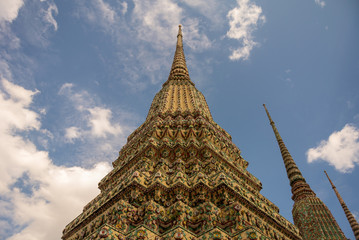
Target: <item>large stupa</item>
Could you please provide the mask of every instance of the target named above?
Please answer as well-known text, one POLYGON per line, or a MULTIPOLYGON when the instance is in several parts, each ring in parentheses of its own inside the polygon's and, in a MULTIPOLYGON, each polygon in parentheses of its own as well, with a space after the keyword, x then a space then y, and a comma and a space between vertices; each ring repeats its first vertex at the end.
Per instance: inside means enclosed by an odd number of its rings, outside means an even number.
POLYGON ((311 239, 346 239, 334 219, 322 219, 321 214, 327 208, 323 207, 300 173, 285 147, 276 129, 275 132, 280 145, 293 191, 293 198, 296 202, 294 219, 298 227, 279 214, 279 208, 260 193, 262 186, 261 182, 247 171, 248 162, 242 158, 240 150, 233 143, 230 135, 214 121, 205 99, 190 78, 186 64, 183 48, 181 25, 178 30, 176 49, 172 66, 168 79, 154 98, 145 122, 129 136, 118 157, 113 163, 113 169, 99 183, 100 194, 85 206, 82 213, 66 226, 63 232, 62 240, 97 239, 114 239, 121 240, 140 239, 157 240, 178 239, 197 240, 214 239, 259 239, 290 240, 311 239), (318 214, 309 215, 314 212, 319 210, 318 214), (313 236, 319 238, 309 238, 305 236, 313 236), (312 204, 306 208, 308 202, 312 204), (323 223, 324 229, 319 225, 323 223))

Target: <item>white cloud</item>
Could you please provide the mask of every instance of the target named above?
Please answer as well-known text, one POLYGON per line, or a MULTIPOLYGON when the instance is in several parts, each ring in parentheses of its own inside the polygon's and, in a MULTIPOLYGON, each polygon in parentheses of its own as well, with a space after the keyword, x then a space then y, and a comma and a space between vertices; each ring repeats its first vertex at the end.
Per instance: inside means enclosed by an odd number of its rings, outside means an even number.
POLYGON ((63 124, 65 127, 62 141, 68 144, 73 144, 76 149, 76 155, 72 155, 77 161, 86 166, 105 159, 113 159, 117 156, 118 151, 125 142, 128 135, 133 131, 137 116, 118 108, 114 112, 108 107, 103 106, 95 94, 90 94, 86 91, 77 91, 74 85, 70 83, 64 83, 58 93, 67 99, 63 103, 64 108, 68 110, 62 114, 65 115, 63 124), (98 143, 101 138, 101 144, 98 143))
POLYGON ((17 31, 22 42, 38 48, 43 49, 49 46, 51 37, 54 32, 58 30, 58 25, 54 17, 58 14, 58 9, 56 5, 53 0, 45 0, 43 1, 26 1, 26 2, 21 10, 21 14, 18 17, 18 22, 22 24, 23 28, 20 32, 17 31), (36 17, 34 17, 34 13, 36 13, 36 17))
POLYGON ((309 163, 321 160, 327 162, 331 165, 335 167, 339 171, 344 173, 351 171, 355 166, 355 164, 359 164, 359 129, 352 125, 346 124, 343 129, 337 132, 333 132, 329 137, 328 140, 322 140, 318 146, 314 148, 310 148, 307 152, 307 159, 309 163))
POLYGON ((185 42, 191 49, 195 50, 199 50, 208 49, 212 44, 211 42, 206 35, 200 32, 199 21, 198 19, 185 19, 183 23, 183 33, 186 40, 185 42))
POLYGON ((156 0, 152 2, 135 0, 135 7, 133 13, 133 19, 139 23, 136 28, 139 38, 145 41, 150 42, 155 45, 158 50, 173 46, 179 23, 183 25, 183 31, 186 38, 186 43, 193 49, 202 49, 210 47, 211 44, 207 36, 199 31, 199 20, 195 18, 187 18, 183 9, 175 2, 171 0, 156 0))
MULTIPOLYGON (((184 10, 175 0, 159 0, 147 1, 133 0, 134 6, 129 13, 127 2, 107 2, 104 0, 90 0, 85 4, 80 1, 77 1, 78 8, 74 11, 77 17, 83 17, 91 23, 105 28, 108 33, 117 40, 124 41, 125 36, 130 38, 131 43, 139 40, 152 43, 157 50, 162 50, 172 46, 174 41, 173 36, 176 36, 179 24, 183 24, 185 31, 192 34, 191 38, 198 41, 203 39, 203 45, 207 47, 209 42, 207 37, 202 33, 199 32, 198 25, 198 19, 192 18, 186 18, 184 10), (131 14, 131 19, 129 24, 128 19, 121 18, 121 14, 131 14), (136 38, 130 35, 136 33, 136 38), (127 26, 131 24, 131 29, 127 26), (182 22, 186 19, 187 23, 182 22)), ((199 1, 187 1, 186 4, 191 7, 197 9, 206 14, 207 17, 213 19, 213 12, 218 12, 218 8, 215 8, 221 4, 208 4, 206 1, 201 0, 199 1)), ((211 3, 216 1, 211 0, 211 3)))
POLYGON ((201 14, 210 22, 209 28, 215 27, 218 28, 222 28, 225 21, 225 14, 227 6, 226 4, 222 4, 222 2, 221 1, 213 0, 183 0, 183 2, 194 10, 198 11, 201 14))
POLYGON ((121 5, 122 7, 121 12, 122 14, 126 14, 128 9, 128 5, 127 2, 122 2, 121 5))
POLYGON ((114 23, 116 14, 114 10, 110 7, 110 5, 102 0, 94 0, 93 2, 98 9, 101 14, 101 16, 107 23, 112 24, 114 23))
POLYGON ((153 42, 159 49, 161 46, 168 47, 169 45, 173 45, 173 36, 175 36, 178 29, 178 24, 180 24, 182 19, 183 9, 179 7, 176 3, 171 0, 164 0, 146 1, 134 0, 135 6, 133 12, 133 16, 135 20, 139 22, 139 24, 137 27, 138 37, 143 40, 153 42))
MULTIPOLYGON (((133 43, 137 45, 133 49, 137 52, 125 53, 128 56, 135 56, 130 58, 125 67, 125 73, 131 76, 127 78, 133 80, 127 83, 135 88, 146 88, 146 83, 136 80, 147 74, 146 79, 150 79, 152 84, 157 84, 167 77, 168 72, 170 68, 170 61, 175 48, 176 37, 178 30, 178 25, 182 23, 183 29, 185 51, 187 46, 196 51, 201 51, 212 46, 212 43, 205 33, 206 28, 201 22, 200 17, 196 18, 188 16, 185 6, 180 2, 169 0, 156 0, 151 2, 135 0, 135 6, 132 12, 132 19, 134 26, 135 34, 133 43)), ((191 61, 199 61, 194 56, 191 61)), ((187 57, 189 56, 187 51, 187 57)))
POLYGON ((10 80, 15 76, 24 81, 31 80, 33 69, 37 67, 35 60, 28 57, 23 51, 21 47, 23 43, 37 47, 41 50, 49 44, 48 37, 51 29, 57 30, 58 26, 53 16, 59 12, 53 0, 43 1, 4 0, 0 2, 0 77, 2 77, 10 80), (16 18, 21 26, 22 24, 21 31, 14 31, 12 27, 16 26, 12 23, 16 18), (21 14, 18 13, 21 8, 21 14), (34 17, 34 13, 36 13, 36 17, 34 17))
POLYGON ((65 138, 71 142, 73 139, 80 138, 80 136, 103 138, 107 137, 109 135, 120 136, 124 133, 123 128, 120 124, 115 124, 111 123, 112 115, 112 111, 108 108, 97 106, 92 99, 90 95, 85 91, 77 92, 73 91, 74 84, 69 83, 64 83, 59 90, 59 94, 65 96, 73 102, 75 108, 82 114, 80 117, 85 122, 89 129, 80 128, 80 126, 73 126, 66 129, 65 138))
MULTIPOLYGON (((102 29, 112 33, 117 20, 116 7, 112 6, 108 3, 103 0, 90 0, 85 2, 83 1, 77 1, 78 5, 76 12, 77 17, 85 17, 86 20, 92 24, 100 25, 102 29)), ((127 3, 123 4, 124 3, 118 3, 121 7, 121 11, 127 11, 127 3)))
POLYGON ((56 15, 58 14, 58 10, 57 6, 53 3, 49 3, 47 10, 43 10, 44 14, 44 18, 47 23, 51 25, 49 26, 53 26, 54 30, 57 31, 58 27, 58 25, 54 17, 54 15, 56 15))
POLYGON ((256 29, 258 24, 265 21, 265 17, 262 13, 262 9, 258 6, 248 0, 237 0, 238 6, 228 12, 227 16, 229 21, 230 28, 226 35, 229 38, 235 39, 241 42, 241 46, 239 48, 232 50, 232 53, 229 58, 232 60, 238 60, 240 59, 247 60, 253 47, 258 44, 253 40, 252 32, 256 29))
POLYGON ((71 90, 74 85, 71 83, 65 83, 60 87, 59 92, 59 94, 64 94, 68 91, 72 91, 71 90))
POLYGON ((109 163, 99 163, 91 169, 86 169, 78 167, 65 168, 52 165, 49 159, 43 159, 45 163, 40 169, 42 173, 33 174, 30 178, 31 181, 36 181, 39 186, 30 196, 19 189, 14 189, 10 194, 13 205, 14 223, 20 225, 26 225, 26 227, 18 233, 9 238, 9 240, 32 239, 36 240, 55 239, 60 239, 62 230, 66 224, 80 213, 84 205, 100 192, 96 188, 98 182, 110 169, 109 163))
POLYGON ((65 131, 65 137, 69 142, 73 142, 74 139, 77 139, 81 137, 81 133, 79 128, 74 126, 72 127, 66 128, 65 131))
POLYGON ((30 109, 33 97, 38 91, 27 90, 2 78, 0 92, 0 116, 1 120, 0 133, 0 238, 13 240, 24 239, 31 240, 60 239, 62 230, 66 224, 80 213, 83 206, 100 191, 96 187, 98 182, 111 168, 108 163, 101 162, 88 169, 80 167, 67 167, 54 165, 47 152, 38 150, 34 143, 22 135, 25 131, 42 131, 39 114, 30 109))
POLYGON ((0 2, 0 23, 2 23, 4 21, 12 22, 13 20, 17 18, 19 10, 22 6, 23 6, 24 2, 23 0, 3 0, 1 1, 0 2))
POLYGON ((315 0, 315 3, 322 8, 324 8, 326 4, 325 1, 321 0, 315 0))
MULTIPOLYGON (((170 0, 162 0, 146 1, 134 0, 135 6, 133 10, 133 18, 136 22, 136 30, 138 34, 138 38, 144 41, 149 42, 154 45, 157 51, 168 51, 168 47, 173 46, 179 23, 183 25, 183 32, 186 40, 184 44, 195 50, 201 50, 211 47, 211 42, 201 29, 201 25, 205 29, 204 24, 200 22, 199 18, 190 17, 186 14, 186 10, 183 5, 179 5, 181 2, 170 0)), ((210 2, 202 0, 197 0, 195 1, 184 1, 186 5, 200 12, 204 16, 213 21, 217 18, 219 13, 223 8, 221 5, 212 0, 210 2)))
POLYGON ((3 78, 11 79, 12 75, 11 70, 10 72, 10 67, 7 61, 0 56, 0 78, 5 77, 3 78))
POLYGON ((74 89, 73 91, 74 85, 71 83, 64 83, 60 88, 59 93, 57 94, 66 96, 70 101, 72 101, 76 109, 80 111, 85 111, 91 106, 95 104, 92 100, 92 98, 88 92, 84 91, 75 92, 74 89))
POLYGON ((90 113, 89 124, 91 128, 91 134, 97 137, 106 137, 107 134, 117 135, 122 133, 123 132, 121 126, 117 124, 112 125, 110 121, 111 117, 112 117, 112 113, 110 109, 108 109, 97 107, 93 107, 95 108, 89 108, 88 110, 90 113))
POLYGON ((13 129, 26 130, 35 129, 39 129, 40 125, 38 118, 38 114, 26 108, 31 104, 33 95, 39 91, 33 91, 27 90, 6 80, 7 79, 1 79, 1 83, 4 90, 0 92, 0 114, 1 118, 0 125, 0 130, 6 132, 12 131, 13 129))

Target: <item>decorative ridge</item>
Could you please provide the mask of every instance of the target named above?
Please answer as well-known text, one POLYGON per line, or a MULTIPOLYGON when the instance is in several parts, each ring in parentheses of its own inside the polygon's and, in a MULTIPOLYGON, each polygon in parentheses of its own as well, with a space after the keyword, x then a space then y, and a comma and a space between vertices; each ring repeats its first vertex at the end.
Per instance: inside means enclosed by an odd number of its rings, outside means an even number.
POLYGON ((182 27, 180 24, 179 27, 177 37, 176 49, 170 73, 168 79, 163 85, 164 86, 168 84, 171 80, 175 80, 175 82, 179 81, 184 82, 191 83, 189 84, 195 85, 194 84, 190 79, 183 49, 183 42, 182 27))
POLYGON ((357 240, 359 240, 359 225, 358 223, 346 205, 344 201, 337 190, 335 186, 329 177, 326 171, 324 171, 339 201, 343 209, 351 227, 353 232, 356 239, 357 240))
POLYGON ((300 171, 288 150, 277 129, 274 122, 271 117, 267 109, 265 104, 263 104, 267 115, 273 130, 280 149, 286 170, 290 183, 292 194, 292 200, 297 201, 308 196, 315 196, 315 193, 311 189, 309 185, 307 184, 305 179, 302 175, 300 171))

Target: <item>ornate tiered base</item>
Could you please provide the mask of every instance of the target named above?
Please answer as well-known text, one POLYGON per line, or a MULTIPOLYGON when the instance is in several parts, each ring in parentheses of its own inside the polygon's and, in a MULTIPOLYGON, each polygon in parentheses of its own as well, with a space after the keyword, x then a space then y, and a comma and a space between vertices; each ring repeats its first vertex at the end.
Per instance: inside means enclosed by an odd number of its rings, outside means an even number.
POLYGON ((163 85, 162 89, 155 96, 145 122, 129 136, 126 145, 121 149, 118 159, 113 162, 114 169, 102 179, 99 185, 101 193, 84 208, 83 213, 65 227, 62 239, 67 240, 92 239, 188 239, 251 239, 300 240, 299 231, 295 226, 281 216, 277 207, 259 193, 262 187, 260 181, 247 171, 248 162, 241 157, 240 151, 234 144, 229 134, 214 122, 204 96, 195 87, 189 77, 182 46, 182 33, 180 28, 178 33, 176 51, 169 78, 163 85))

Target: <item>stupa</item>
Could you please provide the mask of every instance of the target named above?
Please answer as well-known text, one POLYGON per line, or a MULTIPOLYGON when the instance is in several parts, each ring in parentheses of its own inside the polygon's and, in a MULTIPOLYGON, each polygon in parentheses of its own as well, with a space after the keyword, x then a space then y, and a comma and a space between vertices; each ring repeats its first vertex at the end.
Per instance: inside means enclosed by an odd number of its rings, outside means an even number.
POLYGON ((263 104, 277 141, 283 160, 289 181, 292 193, 292 199, 294 203, 292 210, 292 214, 295 225, 299 228, 302 238, 306 240, 333 240, 337 239, 346 240, 345 236, 329 209, 314 192, 306 181, 288 150, 275 125, 264 103, 263 104))
POLYGON ((85 206, 82 213, 67 225, 63 232, 62 240, 96 239, 117 240, 143 239, 154 240, 185 239, 189 240, 222 239, 252 239, 297 240, 304 239, 297 227, 280 215, 279 208, 260 193, 262 186, 261 182, 247 170, 248 162, 241 157, 241 152, 232 141, 231 136, 214 121, 203 94, 196 88, 189 75, 183 49, 181 25, 178 30, 176 49, 170 73, 168 79, 154 98, 145 122, 132 133, 119 153, 119 157, 113 163, 113 168, 99 183, 100 194, 85 206))

